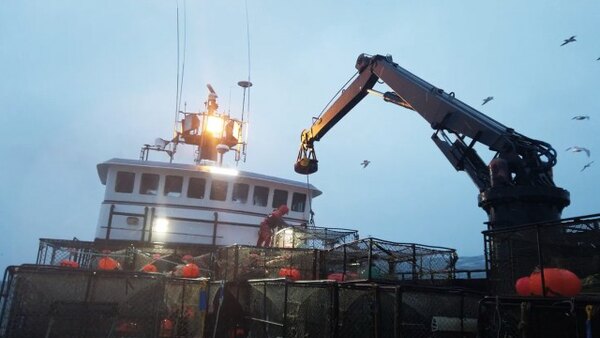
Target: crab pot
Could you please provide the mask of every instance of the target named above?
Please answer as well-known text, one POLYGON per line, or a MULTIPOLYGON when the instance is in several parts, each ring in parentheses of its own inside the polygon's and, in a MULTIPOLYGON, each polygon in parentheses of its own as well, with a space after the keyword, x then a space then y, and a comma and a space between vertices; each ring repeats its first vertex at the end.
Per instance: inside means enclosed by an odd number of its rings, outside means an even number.
POLYGON ((201 333, 203 322, 203 311, 198 305, 201 292, 205 287, 205 282, 201 280, 183 280, 166 277, 162 275, 144 274, 120 271, 91 271, 49 266, 24 265, 7 268, 1 291, 0 337, 159 337, 161 330, 161 323, 167 318, 174 326, 169 328, 179 337, 196 337, 201 333))
POLYGON ((282 279, 261 279, 244 282, 210 284, 210 288, 224 290, 223 297, 219 299, 220 291, 208 291, 215 294, 212 308, 209 312, 210 322, 207 326, 213 325, 214 330, 205 333, 217 332, 217 336, 226 336, 235 329, 240 330, 250 337, 307 337, 324 338, 401 337, 475 337, 478 302, 483 298, 481 294, 458 289, 434 287, 385 285, 369 283, 338 283, 331 281, 308 281, 292 282, 282 279))
POLYGON ((477 305, 482 296, 478 293, 457 289, 441 287, 429 287, 405 285, 397 286, 385 285, 344 283, 339 285, 338 292, 339 307, 338 312, 338 336, 347 338, 372 337, 475 337, 476 331, 477 305))
POLYGON ((342 245, 326 252, 324 261, 326 272, 324 278, 339 281, 365 280, 394 282, 399 281, 439 280, 453 278, 455 269, 455 264, 458 258, 454 249, 429 246, 411 243, 397 243, 374 238, 366 238, 342 245))
MULTIPOLYGON (((521 278, 533 276, 534 280, 532 293, 538 296, 556 297, 560 295, 571 296, 580 288, 582 293, 589 293, 600 294, 600 251, 598 247, 600 240, 600 214, 563 219, 559 221, 520 226, 494 230, 484 231, 487 266, 489 271, 488 276, 493 292, 499 295, 515 295, 517 291, 516 282, 521 278), (556 269, 566 270, 578 277, 568 276, 555 276, 556 269), (537 270, 542 275, 532 276, 537 270), (577 278, 581 282, 578 288, 577 278), (496 250, 502 250, 500 255, 496 250)), ((526 290, 520 292, 524 295, 530 293, 526 290)))
POLYGON ((213 268, 217 277, 215 278, 229 281, 265 278, 272 278, 287 277, 296 280, 312 280, 318 277, 317 271, 318 267, 319 251, 314 249, 276 248, 272 247, 268 248, 238 245, 234 245, 217 250, 215 257, 213 268))
POLYGON ((339 228, 333 228, 310 226, 295 225, 281 229, 274 234, 273 240, 274 246, 278 247, 293 248, 307 248, 325 250, 331 249, 337 245, 344 244, 358 239, 358 231, 354 230, 339 228))

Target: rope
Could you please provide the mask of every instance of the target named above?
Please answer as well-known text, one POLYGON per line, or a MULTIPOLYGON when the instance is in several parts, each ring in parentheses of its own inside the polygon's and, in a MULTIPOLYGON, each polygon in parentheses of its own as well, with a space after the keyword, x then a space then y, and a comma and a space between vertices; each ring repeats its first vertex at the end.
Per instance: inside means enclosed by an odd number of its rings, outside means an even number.
POLYGON ((183 54, 181 68, 181 77, 179 87, 179 95, 177 109, 179 111, 181 104, 184 80, 185 68, 186 55, 187 37, 187 19, 186 2, 187 1, 183 0, 183 54))
POLYGON ((306 182, 307 190, 308 203, 309 211, 309 224, 312 224, 310 225, 315 226, 314 217, 314 213, 312 209, 312 195, 310 187, 309 179, 309 175, 306 175, 306 179, 307 183, 306 182))

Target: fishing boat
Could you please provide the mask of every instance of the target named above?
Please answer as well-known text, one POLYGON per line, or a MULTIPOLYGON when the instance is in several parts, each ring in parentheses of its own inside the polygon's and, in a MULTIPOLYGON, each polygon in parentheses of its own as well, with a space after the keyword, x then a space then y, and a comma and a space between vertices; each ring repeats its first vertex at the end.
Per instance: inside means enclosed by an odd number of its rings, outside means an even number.
MULTIPOLYGON (((208 84, 209 95, 201 112, 178 111, 175 136, 142 146, 139 159, 110 159, 97 165, 98 178, 106 188, 93 241, 41 238, 36 263, 7 267, 0 293, 0 337, 327 337, 331 338, 368 337, 593 337, 600 329, 599 265, 600 214, 558 220, 561 210, 569 203, 568 193, 557 187, 526 186, 515 189, 507 165, 498 160, 494 166, 477 161, 471 170, 480 169, 486 174, 472 176, 481 187, 480 205, 489 212, 491 226, 485 233, 485 269, 460 269, 456 249, 426 244, 394 242, 376 238, 360 238, 356 230, 315 226, 311 201, 322 192, 310 184, 244 171, 227 164, 226 156, 233 154, 236 165, 245 158, 247 124, 242 113, 239 119, 220 111, 215 90, 208 84), (272 234, 272 245, 259 245, 260 225, 284 205, 289 211, 272 234), (192 163, 173 163, 179 147, 194 146, 196 155, 192 163), (150 160, 151 154, 161 154, 166 161, 150 160)), ((317 164, 312 143, 340 118, 330 111, 302 135, 303 143, 295 169, 302 173, 316 172, 317 164)), ((427 90, 426 102, 440 96, 466 112, 469 132, 476 121, 514 137, 514 131, 499 125, 440 90, 427 90)), ((464 143, 467 135, 460 135, 450 149, 446 137, 438 141, 446 156, 475 156, 464 143)), ((379 93, 358 84, 341 95, 364 96, 367 89, 404 108, 415 109, 393 92, 379 93)), ((376 56, 390 71, 400 71, 390 56, 376 56)), ((248 80, 239 83, 245 94, 252 85, 248 80)), ((549 145, 539 142, 546 155, 553 153, 549 145)), ((464 169, 462 159, 453 162, 457 169, 464 169)), ((360 55, 359 65, 372 58, 360 55)), ((369 74, 369 84, 374 85, 378 80, 369 74)), ((351 106, 360 100, 347 99, 351 106)))

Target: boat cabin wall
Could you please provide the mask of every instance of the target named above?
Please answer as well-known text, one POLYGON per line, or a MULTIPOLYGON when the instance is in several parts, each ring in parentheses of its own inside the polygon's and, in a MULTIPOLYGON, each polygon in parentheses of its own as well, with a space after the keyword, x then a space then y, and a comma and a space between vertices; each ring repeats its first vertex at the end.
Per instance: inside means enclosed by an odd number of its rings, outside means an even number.
POLYGON ((288 224, 299 224, 307 222, 310 213, 309 206, 309 196, 306 190, 294 185, 251 177, 237 176, 207 172, 138 166, 112 165, 107 170, 105 197, 101 207, 96 234, 96 239, 178 243, 194 243, 211 245, 256 244, 258 227, 265 216, 282 204, 286 204, 291 210, 285 219, 288 224))

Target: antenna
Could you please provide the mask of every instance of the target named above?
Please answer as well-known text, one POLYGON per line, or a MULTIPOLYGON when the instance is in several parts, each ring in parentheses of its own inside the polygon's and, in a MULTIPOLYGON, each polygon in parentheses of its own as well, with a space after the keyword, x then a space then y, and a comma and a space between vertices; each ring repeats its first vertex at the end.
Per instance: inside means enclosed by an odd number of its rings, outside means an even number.
MULTIPOLYGON (((249 1, 245 0, 246 27, 247 43, 248 74, 247 81, 239 81, 238 85, 243 88, 243 97, 241 119, 242 124, 246 124, 245 133, 243 139, 242 148, 241 152, 243 156, 243 162, 247 161, 246 160, 246 154, 247 146, 246 137, 248 134, 248 125, 250 114, 250 87, 252 87, 251 76, 251 64, 250 41, 249 16, 248 6, 248 2, 249 1), (247 98, 247 111, 248 109, 247 118, 248 121, 245 121, 244 116, 246 104, 246 96, 247 98)), ((239 151, 236 157, 236 164, 240 161, 240 157, 239 151)))

